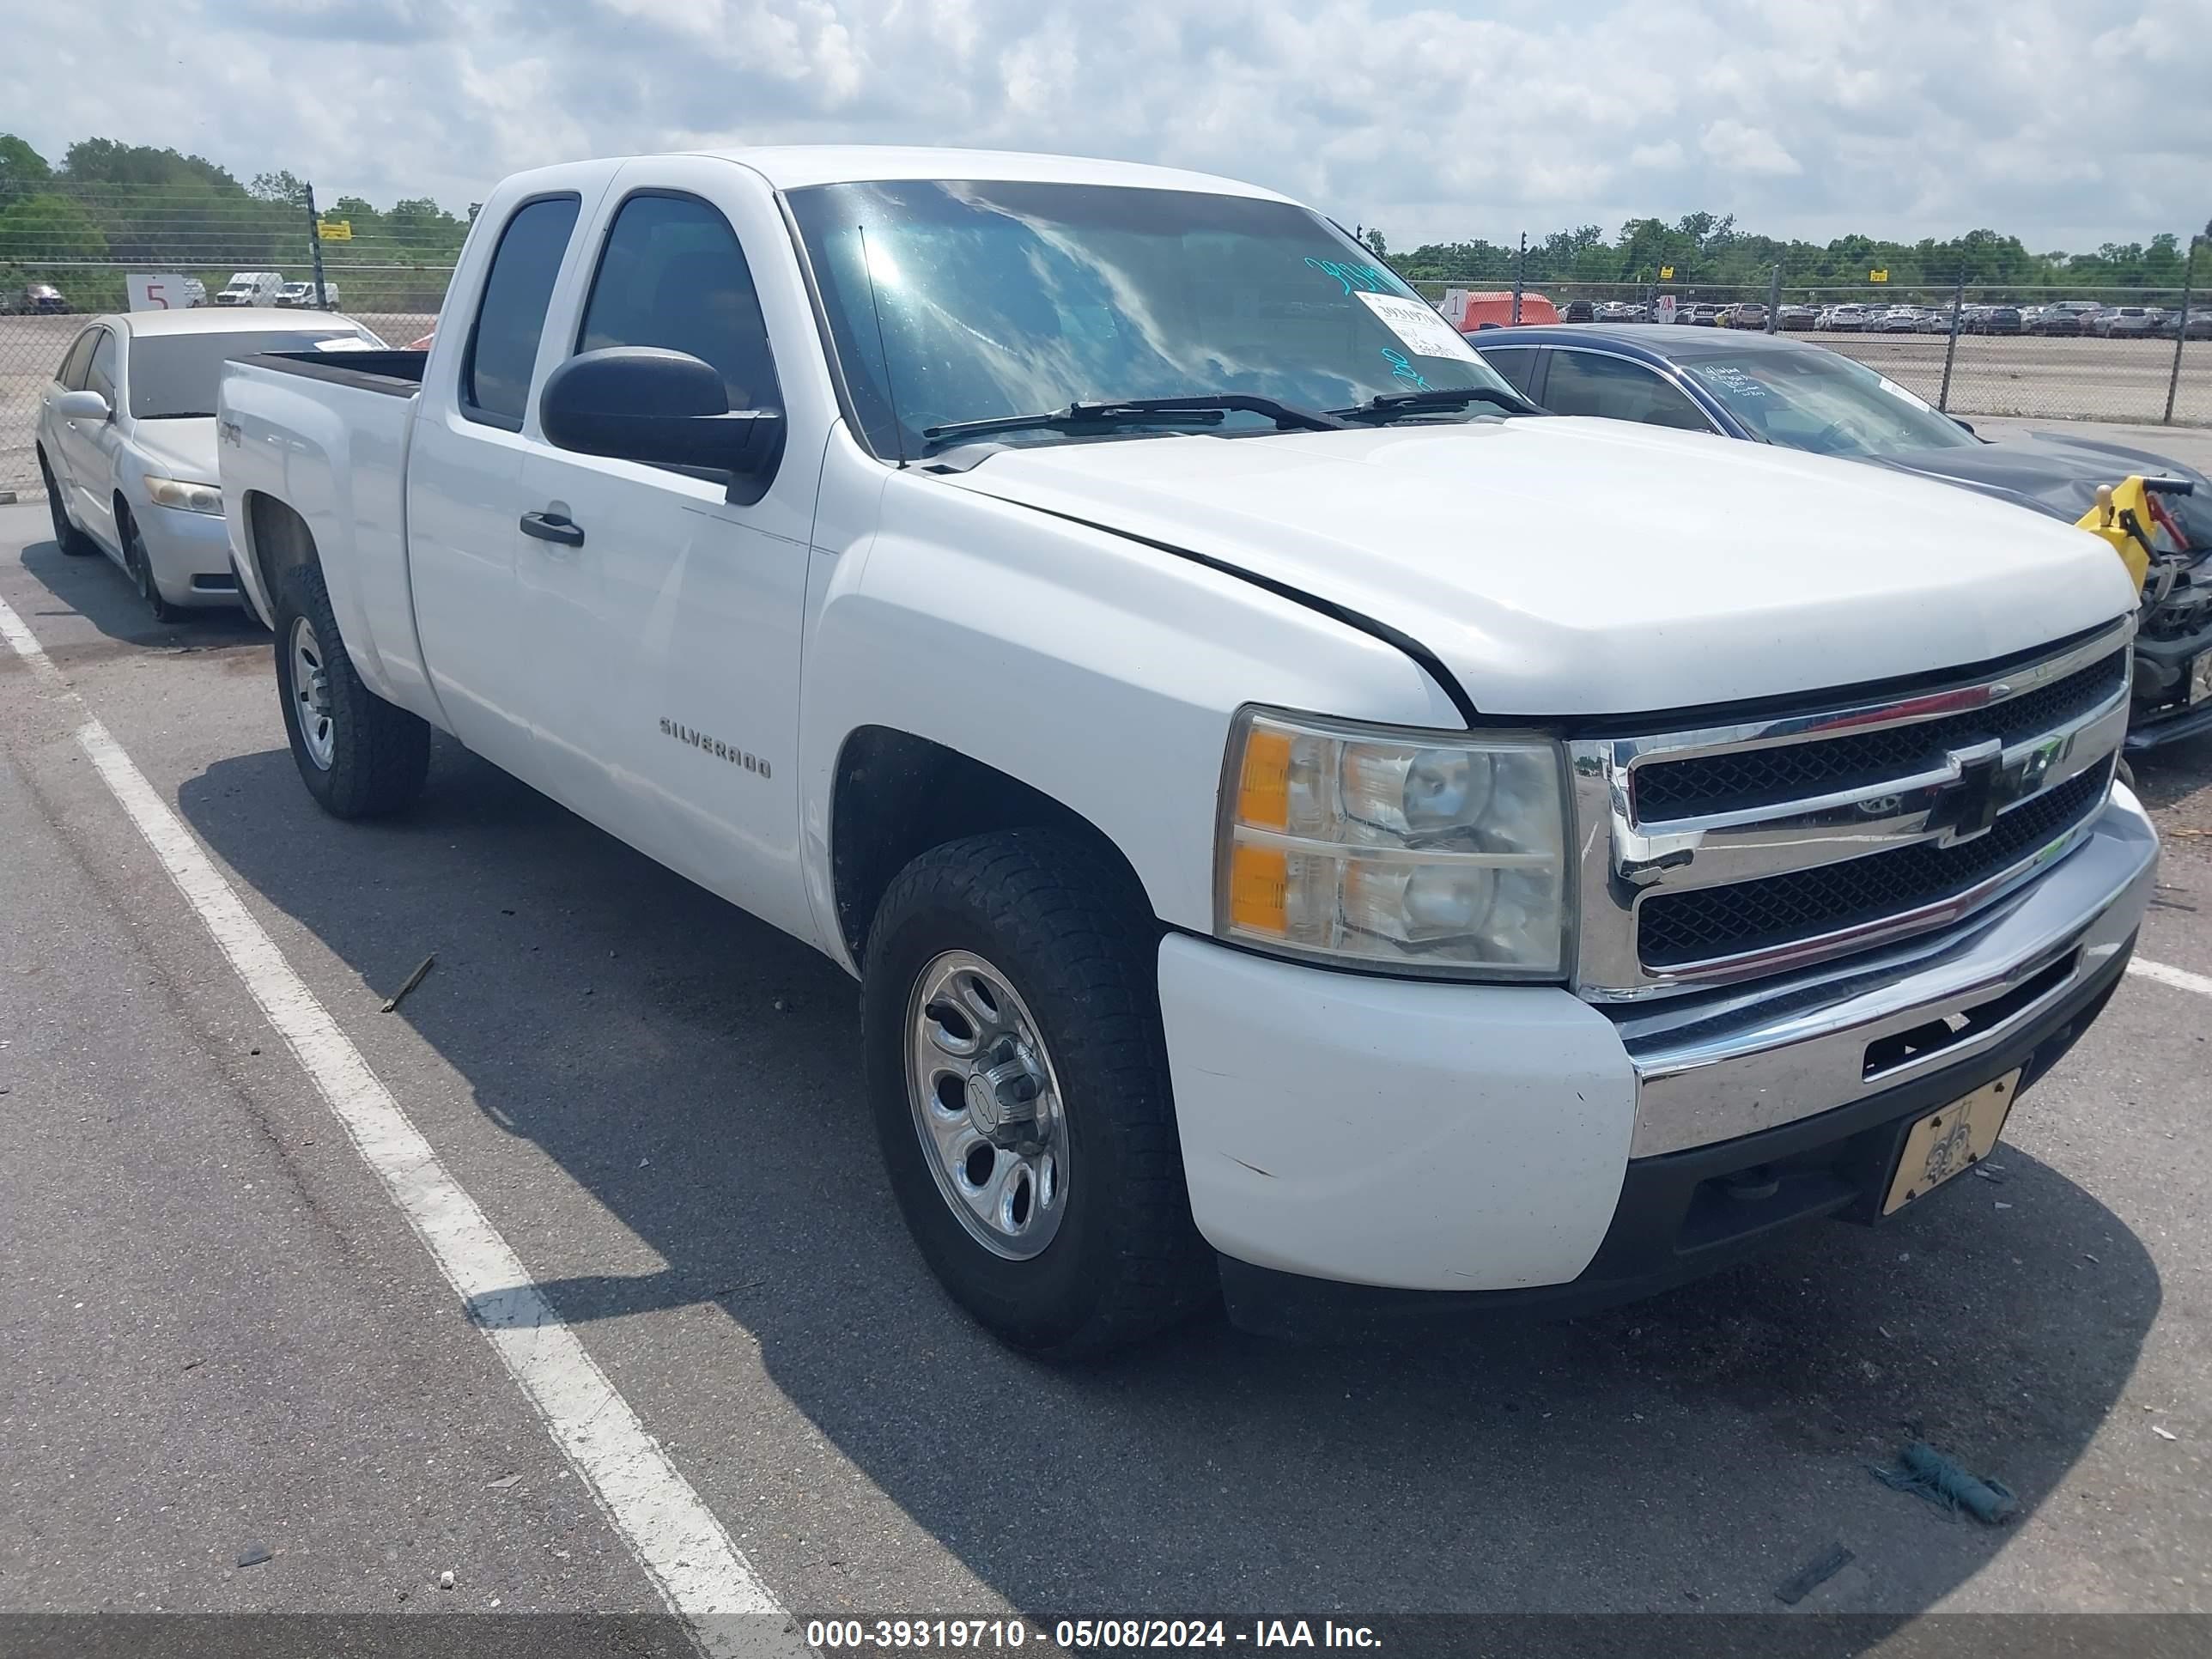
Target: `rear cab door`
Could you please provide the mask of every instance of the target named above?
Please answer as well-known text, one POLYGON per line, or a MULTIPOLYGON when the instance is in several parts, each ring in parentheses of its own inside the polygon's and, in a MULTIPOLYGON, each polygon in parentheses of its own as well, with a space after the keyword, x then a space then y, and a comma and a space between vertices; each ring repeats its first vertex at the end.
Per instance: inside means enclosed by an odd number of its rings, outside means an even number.
POLYGON ((581 235, 620 164, 604 161, 538 171, 500 185, 479 216, 485 232, 471 236, 455 277, 418 398, 406 461, 407 558, 418 635, 429 684, 447 726, 468 748, 526 781, 545 787, 546 765, 531 700, 543 677, 532 659, 538 647, 520 626, 517 576, 526 419, 546 339, 546 319, 562 284, 574 281, 581 235))
POLYGON ((775 193, 757 172, 726 159, 659 157, 624 163, 582 240, 582 266, 554 308, 538 383, 574 353, 622 346, 661 347, 696 356, 720 371, 731 409, 780 409, 787 422, 782 459, 763 489, 732 492, 726 477, 558 449, 544 440, 534 404, 520 434, 523 508, 581 536, 576 544, 527 536, 517 554, 518 625, 534 670, 526 699, 546 749, 550 792, 641 850, 787 932, 814 937, 799 863, 797 744, 800 647, 811 538, 824 443, 836 413, 811 307, 775 193))

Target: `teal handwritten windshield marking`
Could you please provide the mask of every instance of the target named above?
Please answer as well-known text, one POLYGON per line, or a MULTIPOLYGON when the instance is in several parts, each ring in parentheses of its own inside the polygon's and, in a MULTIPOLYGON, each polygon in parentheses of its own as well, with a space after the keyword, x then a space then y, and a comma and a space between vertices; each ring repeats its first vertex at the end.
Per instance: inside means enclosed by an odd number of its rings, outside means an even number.
POLYGON ((1406 382, 1417 389, 1425 391, 1431 389, 1425 378, 1401 353, 1389 348, 1382 348, 1382 356, 1393 365, 1392 373, 1395 379, 1406 382))
POLYGON ((1372 265, 1350 264, 1309 256, 1302 263, 1340 282, 1344 295, 1347 296, 1356 289, 1384 294, 1392 290, 1382 272, 1372 265))

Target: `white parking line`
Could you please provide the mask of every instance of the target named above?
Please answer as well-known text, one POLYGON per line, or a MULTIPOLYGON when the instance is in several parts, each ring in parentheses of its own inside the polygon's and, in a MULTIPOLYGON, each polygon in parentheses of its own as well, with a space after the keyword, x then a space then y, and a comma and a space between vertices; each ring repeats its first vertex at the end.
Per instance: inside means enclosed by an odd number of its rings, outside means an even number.
POLYGON ((720 1524, 536 1285, 507 1243, 452 1176, 360 1053, 246 908, 198 842, 71 687, 15 612, 0 599, 0 633, 47 688, 83 714, 74 737, 309 1077, 473 1316, 570 1464, 582 1478, 673 1612, 686 1621, 704 1651, 718 1656, 807 1653, 783 1610, 720 1524))
POLYGON ((2212 998, 2212 977, 2154 961, 2136 957, 2129 964, 2128 972, 2171 987, 2212 998))

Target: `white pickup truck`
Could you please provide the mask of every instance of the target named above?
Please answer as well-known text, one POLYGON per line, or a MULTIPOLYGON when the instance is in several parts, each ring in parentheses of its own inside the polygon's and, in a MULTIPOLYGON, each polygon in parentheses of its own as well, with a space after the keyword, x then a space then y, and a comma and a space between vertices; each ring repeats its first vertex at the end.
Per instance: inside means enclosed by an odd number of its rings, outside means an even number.
POLYGON ((434 728, 860 976, 866 1086, 891 1184, 920 1249, 957 1301, 1012 1343, 1066 1355, 1131 1340, 1222 1296, 1244 1324, 1299 1333, 1502 1304, 1610 1300, 1682 1280, 1818 1216, 1878 1221, 1986 1154, 2014 1101, 2087 1026, 2118 983, 2154 878, 2154 830, 2116 777, 2136 594, 2101 541, 1942 484, 1789 452, 1532 410, 1406 286, 1322 216, 1267 191, 1176 171, 1012 154, 797 148, 585 162, 507 179, 474 224, 428 352, 252 358, 228 369, 219 410, 222 493, 243 592, 273 629, 283 710, 306 786, 341 817, 403 808, 422 787, 434 728))

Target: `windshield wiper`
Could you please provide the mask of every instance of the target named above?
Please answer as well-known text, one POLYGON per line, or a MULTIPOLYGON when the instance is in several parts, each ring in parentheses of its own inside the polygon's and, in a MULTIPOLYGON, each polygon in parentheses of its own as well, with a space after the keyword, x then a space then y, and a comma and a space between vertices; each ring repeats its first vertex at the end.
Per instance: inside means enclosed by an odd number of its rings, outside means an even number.
POLYGON ((1378 395, 1355 407, 1328 411, 1331 416, 1370 423, 1385 423, 1403 415, 1464 407, 1471 402, 1485 402, 1512 415, 1543 414, 1540 407, 1516 392, 1502 388, 1474 386, 1461 388, 1433 388, 1404 393, 1378 395))
POLYGON ((941 424, 923 429, 921 435, 933 445, 947 441, 1014 431, 1170 423, 1218 426, 1229 412, 1249 412, 1270 417, 1279 429, 1341 430, 1347 423, 1338 416, 1261 396, 1226 393, 1072 404, 1061 410, 941 424))

